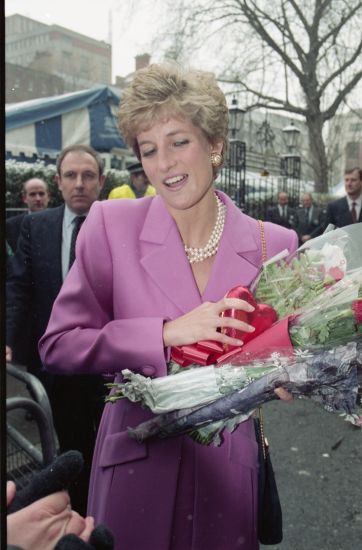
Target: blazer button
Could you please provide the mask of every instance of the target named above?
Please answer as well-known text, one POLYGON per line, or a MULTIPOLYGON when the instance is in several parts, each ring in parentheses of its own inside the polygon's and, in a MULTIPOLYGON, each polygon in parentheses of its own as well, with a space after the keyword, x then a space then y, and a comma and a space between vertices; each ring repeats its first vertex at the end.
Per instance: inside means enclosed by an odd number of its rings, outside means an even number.
POLYGON ((148 365, 143 367, 142 366, 141 373, 146 376, 151 376, 155 374, 156 370, 154 366, 148 365))

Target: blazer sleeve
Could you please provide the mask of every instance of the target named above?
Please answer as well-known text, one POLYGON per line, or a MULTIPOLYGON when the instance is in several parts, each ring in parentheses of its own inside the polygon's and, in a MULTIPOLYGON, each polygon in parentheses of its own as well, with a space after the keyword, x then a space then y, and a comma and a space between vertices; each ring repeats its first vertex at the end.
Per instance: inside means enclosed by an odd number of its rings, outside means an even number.
POLYGON ((325 229, 327 225, 326 224, 326 211, 323 207, 318 210, 318 224, 310 233, 310 238, 314 238, 321 235, 325 229))
POLYGON ((337 223, 336 210, 336 206, 335 202, 332 202, 327 205, 326 219, 325 223, 325 227, 326 227, 330 224, 337 226, 338 222, 337 223))
POLYGON ((113 285, 118 284, 113 281, 112 257, 104 221, 101 203, 94 203, 89 214, 80 231, 76 246, 76 259, 55 302, 46 332, 39 341, 39 351, 43 364, 47 370, 64 374, 87 373, 97 374, 118 372, 126 368, 146 374, 159 376, 167 374, 166 353, 163 343, 163 318, 144 317, 115 319, 113 315, 113 285))

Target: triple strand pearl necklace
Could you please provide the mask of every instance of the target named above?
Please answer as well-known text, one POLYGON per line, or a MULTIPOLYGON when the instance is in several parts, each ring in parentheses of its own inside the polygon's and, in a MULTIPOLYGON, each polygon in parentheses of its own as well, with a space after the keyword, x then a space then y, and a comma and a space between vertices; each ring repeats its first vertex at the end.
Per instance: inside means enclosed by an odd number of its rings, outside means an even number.
POLYGON ((226 208, 225 204, 221 201, 217 195, 215 195, 216 200, 217 204, 217 215, 214 227, 209 239, 207 243, 204 247, 198 248, 188 247, 184 245, 185 252, 187 257, 190 264, 197 263, 201 262, 208 258, 213 256, 217 253, 224 227, 226 214, 226 208))

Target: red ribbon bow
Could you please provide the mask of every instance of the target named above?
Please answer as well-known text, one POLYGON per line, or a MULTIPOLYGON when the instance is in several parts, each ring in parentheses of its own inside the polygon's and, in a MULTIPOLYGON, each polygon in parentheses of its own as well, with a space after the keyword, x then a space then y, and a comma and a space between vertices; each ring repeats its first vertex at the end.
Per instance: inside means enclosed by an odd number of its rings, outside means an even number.
MULTIPOLYGON (((231 298, 238 298, 246 301, 255 307, 254 312, 247 312, 235 309, 225 310, 221 316, 234 318, 245 322, 255 327, 255 331, 251 333, 242 331, 232 328, 222 328, 221 332, 231 337, 235 338, 242 339, 245 344, 270 328, 277 319, 277 313, 272 307, 266 304, 257 304, 251 292, 246 287, 236 286, 227 293, 226 297, 231 298)), ((231 358, 241 351, 243 348, 236 346, 224 345, 215 341, 208 340, 189 345, 177 346, 171 348, 171 359, 184 367, 186 367, 193 363, 201 365, 220 364, 231 358)))

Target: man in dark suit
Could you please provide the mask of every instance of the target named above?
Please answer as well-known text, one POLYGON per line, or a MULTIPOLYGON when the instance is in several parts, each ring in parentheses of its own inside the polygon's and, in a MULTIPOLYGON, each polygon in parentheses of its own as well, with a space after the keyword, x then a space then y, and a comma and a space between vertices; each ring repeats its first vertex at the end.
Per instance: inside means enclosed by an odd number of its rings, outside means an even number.
POLYGON ((29 213, 41 211, 47 208, 50 197, 47 183, 39 178, 32 178, 23 183, 22 198, 23 203, 27 205, 28 211, 11 217, 6 220, 6 239, 12 250, 15 251, 20 233, 21 224, 25 216, 29 213))
POLYGON ((278 195, 278 204, 275 206, 269 208, 267 213, 266 220, 280 225, 290 229, 296 229, 296 213, 295 209, 288 206, 288 202, 289 198, 287 192, 281 191, 278 195))
POLYGON ((11 259, 11 271, 7 283, 7 360, 12 361, 12 347, 21 335, 25 325, 31 325, 31 331, 28 367, 29 371, 39 377, 46 387, 52 407, 55 428, 58 436, 60 453, 73 448, 83 453, 85 461, 84 471, 77 481, 78 485, 70 489, 73 508, 83 515, 85 514, 90 469, 97 428, 103 407, 104 389, 103 377, 83 375, 76 376, 50 375, 42 367, 37 348, 38 341, 45 331, 50 315, 52 307, 73 259, 74 245, 76 233, 94 201, 98 199, 105 180, 103 173, 103 161, 95 151, 88 147, 78 145, 69 147, 62 151, 57 160, 57 172, 56 179, 64 200, 64 205, 25 216, 23 222, 16 252, 11 259))
POLYGON ((325 226, 325 218, 326 214, 324 209, 318 207, 313 204, 313 199, 311 193, 305 193, 302 197, 302 207, 296 210, 297 222, 297 229, 299 237, 300 246, 307 241, 322 234, 325 226))
POLYGON ((344 183, 346 192, 346 196, 329 203, 327 209, 327 217, 326 224, 332 224, 338 227, 343 227, 358 222, 362 222, 362 171, 358 166, 349 170, 346 170, 344 176, 344 183))

